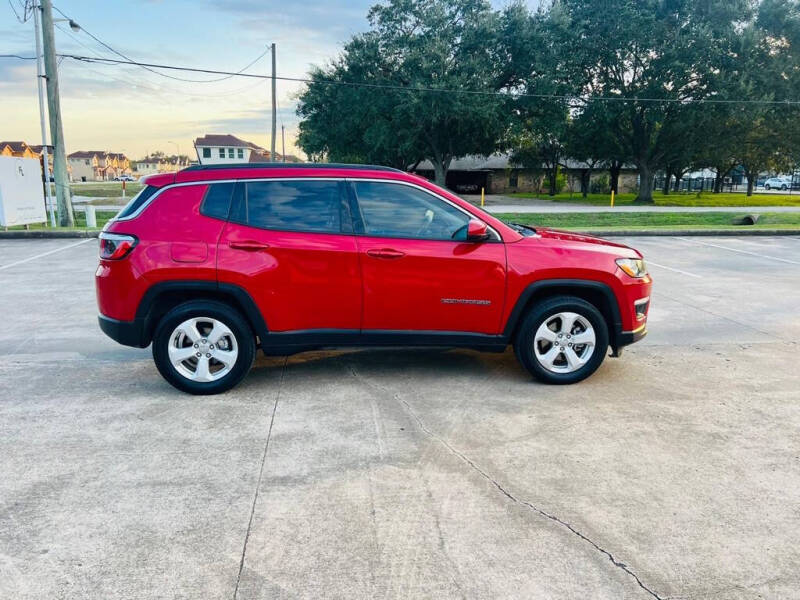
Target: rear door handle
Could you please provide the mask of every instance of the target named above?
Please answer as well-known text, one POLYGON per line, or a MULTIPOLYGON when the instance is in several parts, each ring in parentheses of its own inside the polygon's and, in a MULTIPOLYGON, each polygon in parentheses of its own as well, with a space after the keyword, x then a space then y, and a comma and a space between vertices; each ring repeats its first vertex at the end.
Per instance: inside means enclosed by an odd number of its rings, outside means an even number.
POLYGON ((373 249, 367 250, 367 254, 372 257, 386 259, 396 259, 401 258, 406 255, 404 252, 396 250, 389 248, 382 248, 378 249, 373 249))
POLYGON ((244 241, 233 241, 229 242, 229 246, 234 249, 242 250, 251 252, 255 252, 265 250, 269 248, 269 244, 264 243, 250 240, 244 241))

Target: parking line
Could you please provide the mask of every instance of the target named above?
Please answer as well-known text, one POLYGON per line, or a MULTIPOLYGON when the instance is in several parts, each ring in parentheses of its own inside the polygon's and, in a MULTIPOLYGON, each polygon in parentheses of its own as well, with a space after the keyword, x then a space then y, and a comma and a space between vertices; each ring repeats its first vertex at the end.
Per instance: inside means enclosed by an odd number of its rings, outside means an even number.
POLYGON ((800 262, 790 260, 763 254, 748 251, 725 246, 679 237, 678 239, 685 241, 726 250, 748 255, 777 261, 789 264, 800 265, 800 262))
POLYGON ((701 276, 694 273, 687 272, 682 270, 662 265, 654 262, 648 259, 645 259, 646 264, 649 266, 654 266, 674 272, 688 276, 696 278, 701 278, 701 276))
POLYGON ((95 238, 88 238, 75 243, 74 243, 46 252, 38 254, 16 262, 0 266, 0 270, 7 269, 22 264, 65 250, 91 241, 95 241, 95 238))

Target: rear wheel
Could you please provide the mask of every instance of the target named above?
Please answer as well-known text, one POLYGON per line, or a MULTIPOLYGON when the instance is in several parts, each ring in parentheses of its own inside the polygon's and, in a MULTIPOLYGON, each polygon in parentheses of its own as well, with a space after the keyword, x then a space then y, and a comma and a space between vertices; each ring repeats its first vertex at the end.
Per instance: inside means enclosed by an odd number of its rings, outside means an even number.
POLYGON ((240 382, 250 369, 255 355, 255 338, 245 319, 235 310, 223 303, 214 301, 190 301, 174 308, 162 318, 156 329, 153 341, 153 357, 159 371, 168 382, 178 389, 193 394, 215 394, 229 390, 240 382))
POLYGON ((548 299, 532 307, 524 319, 517 334, 514 346, 517 357, 533 376, 546 383, 561 384, 576 383, 591 375, 600 365, 604 359, 608 348, 608 329, 604 318, 595 306, 577 297, 561 296, 548 299))

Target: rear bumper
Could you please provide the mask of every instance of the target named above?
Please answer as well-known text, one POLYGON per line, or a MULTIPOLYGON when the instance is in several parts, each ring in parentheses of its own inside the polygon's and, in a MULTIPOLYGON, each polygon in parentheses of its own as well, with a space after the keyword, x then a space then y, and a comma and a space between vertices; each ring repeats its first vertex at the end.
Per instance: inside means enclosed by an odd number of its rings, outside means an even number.
POLYGON ((143 335, 144 327, 137 320, 131 321, 123 321, 111 318, 101 314, 98 318, 100 329, 112 339, 121 344, 134 347, 142 348, 146 347, 149 343, 143 343, 143 335))

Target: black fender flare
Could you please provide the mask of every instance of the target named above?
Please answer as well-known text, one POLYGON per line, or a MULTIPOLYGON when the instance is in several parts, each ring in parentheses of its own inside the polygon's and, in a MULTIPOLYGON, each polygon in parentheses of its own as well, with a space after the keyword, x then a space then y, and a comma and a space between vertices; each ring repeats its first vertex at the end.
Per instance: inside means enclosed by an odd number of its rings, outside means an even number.
POLYGON ((159 301, 166 296, 176 297, 185 294, 185 301, 204 296, 213 299, 225 301, 226 299, 234 301, 234 307, 241 311, 255 333, 262 341, 268 333, 267 325, 261 312, 250 294, 243 288, 234 284, 200 280, 171 280, 157 283, 148 288, 139 304, 134 321, 140 333, 140 347, 146 347, 150 342, 160 315, 156 309, 159 305, 159 301))
POLYGON ((506 323, 503 334, 509 342, 513 342, 513 335, 532 298, 539 295, 544 295, 550 292, 568 294, 570 290, 585 291, 600 295, 605 299, 606 307, 597 307, 602 313, 606 309, 610 318, 608 323, 610 344, 613 348, 619 346, 622 332, 622 323, 619 305, 617 298, 610 286, 600 281, 577 279, 544 279, 529 284, 518 297, 506 323))

